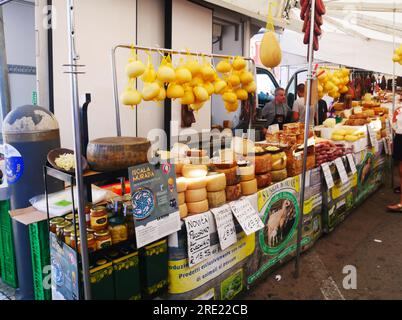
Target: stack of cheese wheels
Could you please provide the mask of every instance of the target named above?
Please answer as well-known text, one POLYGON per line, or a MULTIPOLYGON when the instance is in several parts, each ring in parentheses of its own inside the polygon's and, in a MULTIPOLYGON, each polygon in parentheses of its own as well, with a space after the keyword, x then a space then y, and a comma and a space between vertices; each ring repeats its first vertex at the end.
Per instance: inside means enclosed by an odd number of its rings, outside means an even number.
POLYGON ((215 168, 215 172, 220 173, 225 175, 226 179, 226 186, 225 190, 226 196, 226 201, 233 201, 239 199, 241 195, 239 180, 237 173, 238 169, 237 163, 233 161, 233 163, 217 165, 215 168))
POLYGON ((210 173, 207 177, 207 187, 206 185, 207 192, 207 196, 210 209, 211 208, 215 208, 221 206, 226 203, 226 194, 225 190, 226 186, 226 178, 225 174, 221 173, 210 173))
POLYGON ((185 192, 185 199, 188 211, 188 215, 192 215, 202 213, 208 211, 209 207, 207 197, 207 177, 208 169, 206 165, 195 165, 192 164, 188 165, 184 165, 182 169, 182 173, 184 178, 186 178, 187 189, 185 192))
POLYGON ((267 153, 263 154, 257 154, 253 157, 249 157, 249 160, 254 164, 257 183, 258 189, 261 189, 266 187, 270 185, 272 181, 270 172, 272 169, 272 158, 271 154, 267 153))
POLYGON ((271 173, 272 181, 275 182, 279 182, 285 180, 287 177, 287 172, 286 168, 287 164, 287 160, 286 153, 284 152, 280 152, 272 154, 272 169, 271 173))
POLYGON ((187 206, 185 202, 185 193, 187 189, 187 182, 185 178, 181 177, 180 177, 176 179, 176 186, 178 194, 178 201, 180 216, 180 218, 184 219, 188 214, 188 210, 187 206))
POLYGON ((256 193, 258 190, 257 181, 255 177, 255 169, 254 165, 247 165, 245 166, 239 166, 238 171, 239 171, 241 190, 242 195, 250 195, 256 193))
POLYGON ((188 158, 180 157, 182 158, 177 158, 173 159, 175 166, 176 177, 181 177, 182 175, 182 169, 185 164, 190 164, 190 160, 188 158))

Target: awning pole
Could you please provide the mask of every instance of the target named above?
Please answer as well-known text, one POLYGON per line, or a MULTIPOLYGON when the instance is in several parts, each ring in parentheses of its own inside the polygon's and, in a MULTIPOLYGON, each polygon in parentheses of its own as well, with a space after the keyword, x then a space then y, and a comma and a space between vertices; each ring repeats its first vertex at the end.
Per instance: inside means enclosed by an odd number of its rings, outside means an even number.
MULTIPOLYGON (((393 62, 393 66, 392 87, 393 100, 392 107, 392 117, 394 113, 396 105, 396 89, 395 85, 396 69, 396 64, 397 63, 393 62)), ((396 23, 396 9, 395 2, 394 0, 393 20, 393 53, 395 52, 396 48, 396 35, 395 33, 396 29, 395 25, 396 23)), ((391 186, 393 190, 394 188, 394 161, 392 156, 391 158, 391 186)), ((392 130, 392 132, 392 137, 394 134, 392 130)))
POLYGON ((309 49, 308 62, 307 89, 305 117, 304 139, 303 160, 303 165, 301 178, 300 207, 300 214, 298 223, 297 242, 297 250, 295 266, 295 277, 298 278, 300 273, 300 257, 301 251, 302 231, 304 211, 305 180, 306 176, 307 164, 307 152, 309 133, 310 115, 310 111, 312 92, 313 70, 313 61, 314 59, 313 50, 314 27, 315 21, 315 8, 316 0, 311 0, 311 17, 309 49))

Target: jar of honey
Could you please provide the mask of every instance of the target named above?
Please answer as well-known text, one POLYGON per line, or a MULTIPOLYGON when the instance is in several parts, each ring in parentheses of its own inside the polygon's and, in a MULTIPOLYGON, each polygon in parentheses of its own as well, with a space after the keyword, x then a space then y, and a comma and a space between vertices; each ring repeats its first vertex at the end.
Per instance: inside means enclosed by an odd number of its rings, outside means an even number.
POLYGON ((61 217, 55 217, 57 218, 52 218, 49 222, 50 231, 53 233, 56 233, 57 225, 57 224, 61 224, 60 223, 65 221, 65 219, 61 217))
POLYGON ((103 230, 101 231, 97 231, 95 232, 96 246, 97 250, 99 250, 103 249, 112 245, 112 238, 110 233, 109 230, 103 230))
POLYGON ((93 252, 97 250, 97 245, 95 237, 93 234, 87 234, 87 242, 88 250, 89 252, 93 252))
POLYGON ((72 224, 71 226, 64 228, 63 234, 64 236, 64 242, 69 246, 71 246, 71 234, 74 234, 74 227, 72 224))
MULTIPOLYGON (((65 216, 65 220, 70 221, 68 222, 73 223, 74 221, 74 214, 72 213, 70 214, 69 214, 65 216)), ((77 225, 79 222, 79 218, 78 214, 75 214, 75 222, 77 225)))
POLYGON ((90 225, 93 230, 98 231, 105 229, 108 227, 108 214, 106 208, 107 207, 100 206, 99 207, 95 207, 91 209, 90 216, 90 225))
POLYGON ((56 225, 56 234, 59 235, 63 236, 64 229, 73 225, 69 222, 63 219, 63 221, 62 221, 56 225))
POLYGON ((76 248, 76 244, 80 241, 79 240, 80 233, 78 229, 76 231, 77 233, 75 234, 75 230, 74 227, 70 235, 70 247, 74 249, 76 248))
POLYGON ((116 244, 120 242, 125 241, 128 239, 128 230, 127 225, 124 220, 124 218, 118 217, 114 217, 109 220, 109 230, 111 234, 112 238, 112 244, 116 244))

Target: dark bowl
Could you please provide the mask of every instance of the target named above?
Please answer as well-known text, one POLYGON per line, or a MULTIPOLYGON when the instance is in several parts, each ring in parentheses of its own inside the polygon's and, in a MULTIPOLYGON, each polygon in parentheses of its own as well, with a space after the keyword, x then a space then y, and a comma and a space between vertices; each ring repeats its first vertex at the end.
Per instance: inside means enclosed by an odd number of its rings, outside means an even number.
MULTIPOLYGON (((56 159, 61 155, 66 153, 69 154, 74 154, 74 151, 69 149, 61 148, 57 148, 59 149, 54 149, 49 152, 47 156, 47 159, 49 163, 50 163, 52 167, 58 170, 72 174, 76 173, 75 172, 75 168, 67 171, 65 169, 61 168, 56 165, 55 160, 56 159)), ((87 160, 83 157, 82 156, 83 169, 84 171, 88 169, 89 167, 87 160)))

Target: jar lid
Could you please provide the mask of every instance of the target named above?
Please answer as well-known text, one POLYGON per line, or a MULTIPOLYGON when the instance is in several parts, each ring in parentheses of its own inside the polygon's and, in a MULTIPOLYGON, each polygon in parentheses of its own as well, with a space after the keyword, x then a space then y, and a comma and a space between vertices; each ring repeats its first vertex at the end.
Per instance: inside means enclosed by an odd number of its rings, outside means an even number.
POLYGON ((74 229, 75 229, 73 225, 67 227, 65 227, 64 230, 65 233, 74 233, 74 229))
POLYGON ((61 222, 65 221, 65 219, 61 217, 55 217, 57 218, 52 218, 50 221, 51 224, 56 224, 56 225, 60 223, 61 222))
POLYGON ((87 234, 87 241, 90 241, 95 239, 94 235, 92 234, 87 234))
POLYGON ((102 206, 96 206, 98 207, 94 207, 91 209, 91 213, 94 212, 99 212, 106 211, 106 207, 102 206))
POLYGON ((109 219, 109 224, 112 226, 116 226, 124 224, 124 218, 120 217, 114 217, 109 219))
POLYGON ((91 228, 87 228, 86 230, 88 234, 89 233, 94 234, 95 232, 95 230, 91 228))
POLYGON ((107 260, 105 259, 101 259, 96 261, 96 265, 100 266, 106 264, 107 262, 107 260))
POLYGON ((109 236, 110 234, 109 230, 103 230, 95 232, 95 236, 98 237, 109 236))
POLYGON ((62 221, 56 224, 56 227, 59 228, 65 228, 72 225, 70 222, 63 219, 62 221))

